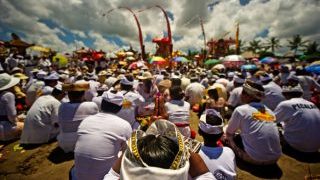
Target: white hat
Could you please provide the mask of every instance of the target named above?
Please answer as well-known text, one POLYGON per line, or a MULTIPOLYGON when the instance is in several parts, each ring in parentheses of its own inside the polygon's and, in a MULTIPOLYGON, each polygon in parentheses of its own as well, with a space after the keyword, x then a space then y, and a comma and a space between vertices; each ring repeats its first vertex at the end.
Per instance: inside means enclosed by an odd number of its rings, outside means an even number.
POLYGON ((46 80, 59 80, 59 74, 57 73, 51 73, 51 74, 43 78, 46 80))
POLYGON ((37 76, 37 78, 41 79, 45 77, 48 73, 42 70, 39 70, 36 76, 37 76))
POLYGON ((199 123, 199 127, 204 133, 211 134, 218 134, 223 133, 223 125, 224 127, 223 119, 220 114, 220 113, 213 109, 207 109, 205 113, 201 115, 199 123), (207 116, 214 116, 220 118, 222 123, 219 125, 211 125, 206 122, 207 116))
POLYGON ((264 74, 266 75, 260 76, 260 81, 263 81, 261 82, 272 80, 272 79, 268 74, 264 74))
POLYGON ((57 85, 53 88, 58 90, 61 91, 62 91, 62 83, 57 83, 57 85))
POLYGON ((246 80, 242 78, 236 75, 235 75, 233 79, 234 81, 235 82, 241 84, 243 84, 245 81, 246 80))
POLYGON ((106 84, 108 88, 111 88, 114 84, 115 83, 119 80, 118 79, 114 77, 110 77, 105 80, 105 84, 106 84))
POLYGON ((119 92, 115 93, 108 91, 104 92, 102 95, 102 99, 106 101, 114 104, 118 106, 122 106, 124 98, 124 96, 119 92))
POLYGON ((122 76, 120 83, 125 85, 129 85, 133 86, 133 81, 129 81, 125 76, 123 78, 122 76))
POLYGON ((1 75, 0 73, 0 89, 1 91, 4 90, 8 89, 14 86, 20 82, 20 79, 18 78, 13 77, 6 73, 2 73, 1 75))

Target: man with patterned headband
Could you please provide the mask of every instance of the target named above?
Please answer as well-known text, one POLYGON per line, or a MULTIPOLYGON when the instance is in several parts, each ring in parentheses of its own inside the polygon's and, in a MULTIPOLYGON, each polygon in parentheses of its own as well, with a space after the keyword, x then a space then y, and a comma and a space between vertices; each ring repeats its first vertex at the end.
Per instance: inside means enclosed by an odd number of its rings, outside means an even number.
POLYGON ((199 126, 199 134, 204 138, 204 144, 201 148, 199 154, 206 164, 210 171, 216 179, 235 179, 236 175, 236 170, 235 155, 233 151, 228 147, 223 147, 219 146, 218 142, 222 136, 224 132, 223 131, 223 127, 224 125, 222 117, 219 112, 213 109, 207 109, 205 113, 200 117, 199 126))
POLYGON ((118 158, 118 152, 126 146, 126 141, 130 137, 132 130, 131 125, 125 120, 116 115, 122 108, 124 97, 120 92, 114 93, 110 91, 106 91, 102 96, 101 108, 101 112, 97 114, 88 117, 83 120, 78 129, 78 139, 75 148, 75 174, 77 180, 99 180, 103 179, 104 175, 109 171, 113 164, 118 158))
POLYGON ((279 135, 275 122, 276 118, 273 112, 263 104, 262 105, 261 100, 264 96, 264 88, 259 84, 255 83, 251 81, 246 81, 243 86, 243 90, 241 96, 241 101, 245 104, 240 106, 235 109, 229 122, 226 130, 227 138, 227 143, 234 151, 237 156, 243 160, 253 164, 260 165, 264 165, 275 164, 281 155, 281 149, 279 135), (235 135, 237 130, 241 130, 240 135, 235 135))
POLYGON ((214 178, 201 158, 197 153, 190 153, 184 143, 182 135, 174 124, 166 120, 158 120, 150 125, 146 132, 138 131, 140 130, 134 132, 128 142, 128 147, 123 156, 119 158, 104 178, 104 180, 114 180, 118 179, 125 180, 143 179, 164 180, 186 180, 190 179, 205 180, 214 179, 214 178))

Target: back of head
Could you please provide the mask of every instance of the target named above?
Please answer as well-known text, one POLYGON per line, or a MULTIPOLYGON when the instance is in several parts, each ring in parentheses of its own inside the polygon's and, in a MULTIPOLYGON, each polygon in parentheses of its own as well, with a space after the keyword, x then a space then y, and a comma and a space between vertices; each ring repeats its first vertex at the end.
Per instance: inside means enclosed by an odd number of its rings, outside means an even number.
POLYGON ((142 159, 147 165, 160 168, 169 169, 174 159, 179 150, 179 148, 176 142, 165 136, 146 135, 137 141, 137 145, 139 150, 139 153, 142 159))
POLYGON ((182 100, 184 96, 183 92, 180 86, 172 86, 170 89, 170 95, 172 100, 182 100))

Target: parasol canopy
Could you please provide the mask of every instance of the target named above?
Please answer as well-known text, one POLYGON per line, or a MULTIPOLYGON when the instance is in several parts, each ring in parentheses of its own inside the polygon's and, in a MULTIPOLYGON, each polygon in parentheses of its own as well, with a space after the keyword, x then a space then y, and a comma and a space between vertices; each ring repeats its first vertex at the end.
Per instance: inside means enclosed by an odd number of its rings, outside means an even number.
POLYGON ((255 70, 259 68, 254 64, 245 64, 247 65, 242 65, 241 68, 241 70, 255 70))
POLYGON ((131 57, 127 57, 126 60, 129 61, 135 61, 136 59, 134 57, 130 56, 131 57))
POLYGON ((175 57, 173 60, 176 62, 180 62, 185 63, 190 62, 187 58, 180 56, 179 57, 175 57))
POLYGON ((238 55, 228 55, 230 56, 226 56, 223 60, 223 65, 224 63, 225 67, 232 68, 238 68, 245 63, 245 59, 242 56, 238 55))
POLYGON ((209 59, 203 64, 208 65, 214 65, 219 64, 222 62, 220 60, 214 59, 209 59))
POLYGON ((320 65, 320 60, 318 61, 314 61, 314 62, 310 64, 310 66, 319 65, 320 65))
POLYGON ((225 66, 222 64, 218 64, 216 65, 211 69, 215 69, 220 70, 225 69, 225 66))
POLYGON ((28 48, 32 49, 30 50, 37 51, 45 53, 48 53, 52 50, 50 48, 46 48, 41 46, 32 46, 28 48))
POLYGON ((318 74, 320 74, 320 65, 311 65, 305 68, 307 72, 318 74))
POLYGON ((152 56, 154 57, 150 58, 149 63, 152 64, 160 64, 165 62, 167 61, 163 58, 159 56, 152 56))
POLYGON ((62 67, 66 67, 67 63, 68 65, 68 60, 65 56, 61 54, 58 54, 54 56, 53 59, 53 63, 57 63, 60 68, 62 67))
POLYGON ((259 61, 263 64, 268 64, 277 63, 278 62, 276 58, 270 57, 266 57, 262 59, 259 61))

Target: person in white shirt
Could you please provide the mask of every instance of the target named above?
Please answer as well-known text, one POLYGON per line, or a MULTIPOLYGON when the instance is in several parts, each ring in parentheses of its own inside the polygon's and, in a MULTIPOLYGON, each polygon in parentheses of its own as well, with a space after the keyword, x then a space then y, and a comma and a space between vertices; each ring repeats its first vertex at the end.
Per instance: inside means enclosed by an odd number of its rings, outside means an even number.
POLYGON ((282 95, 282 91, 280 86, 274 82, 273 82, 271 77, 267 74, 264 75, 259 77, 263 85, 263 87, 265 91, 265 96, 262 100, 262 103, 272 110, 272 111, 276 108, 279 103, 285 100, 284 96, 282 95))
POLYGON ((199 83, 199 78, 197 77, 192 77, 191 80, 191 84, 189 84, 186 88, 185 93, 186 101, 190 103, 191 107, 192 107, 197 104, 201 104, 201 102, 204 96, 205 87, 199 83))
POLYGON ((282 124, 283 128, 283 137, 285 142, 290 146, 295 149, 302 152, 317 152, 320 148, 320 111, 313 103, 302 98, 304 92, 300 85, 295 86, 283 86, 283 95, 288 99, 280 103, 274 111, 278 122, 282 124))
POLYGON ((145 72, 141 75, 143 76, 138 76, 138 79, 143 82, 138 84, 140 85, 137 86, 137 92, 144 98, 145 102, 141 103, 141 104, 138 109, 138 113, 143 116, 150 116, 153 114, 153 110, 155 106, 154 102, 154 98, 155 96, 159 91, 157 87, 154 83, 154 79, 152 74, 149 72, 145 72))
POLYGON ((244 104, 236 108, 232 114, 232 116, 229 121, 228 126, 226 130, 226 135, 227 143, 234 151, 237 156, 242 159, 252 164, 260 165, 264 165, 275 164, 281 155, 281 148, 278 130, 275 123, 276 118, 271 110, 261 103, 261 100, 264 96, 264 90, 262 85, 255 83, 251 81, 246 81, 243 86, 243 90, 242 92, 241 99, 244 104), (240 136, 235 136, 236 130, 240 130, 240 136))
POLYGON ((165 108, 166 116, 168 120, 176 125, 180 131, 184 136, 189 137, 191 136, 190 123, 190 104, 187 102, 183 100, 184 95, 182 89, 178 86, 174 86, 170 88, 170 95, 171 99, 170 101, 165 103, 165 108))
POLYGON ((200 117, 199 126, 199 135, 203 136, 204 141, 204 145, 200 148, 199 154, 206 164, 210 171, 216 179, 236 179, 236 168, 235 155, 233 151, 229 147, 225 147, 219 146, 218 142, 221 138, 223 134, 223 125, 224 127, 223 119, 219 112, 213 109, 207 109, 205 113, 200 117))
POLYGON ((52 73, 48 75, 49 76, 44 77, 44 81, 45 85, 42 89, 41 91, 41 95, 50 95, 52 92, 54 88, 58 83, 59 78, 59 74, 55 72, 52 73))
POLYGON ((15 95, 11 92, 13 92, 13 87, 19 83, 20 79, 9 75, 7 73, 3 73, 1 74, 0 75, 0 141, 8 141, 19 137, 24 124, 24 123, 18 121, 17 116, 17 111, 15 105, 15 95))
POLYGON ((139 124, 136 120, 136 116, 138 116, 138 107, 144 102, 145 102, 144 98, 133 90, 133 77, 129 75, 127 75, 120 80, 120 89, 121 89, 120 93, 123 94, 124 98, 124 100, 122 108, 117 115, 122 118, 128 121, 134 129, 138 128, 139 124))
POLYGON ((59 108, 58 117, 58 122, 60 129, 59 135, 57 137, 59 147, 63 149, 65 153, 66 152, 73 152, 77 139, 77 133, 78 127, 82 121, 82 120, 91 115, 98 113, 99 109, 97 105, 93 102, 85 102, 84 97, 85 91, 89 89, 89 83, 81 81, 77 81, 73 84, 63 84, 63 90, 68 92, 68 97, 70 101, 66 103, 62 103, 59 108))
POLYGON ((302 88, 304 93, 303 94, 303 98, 309 101, 311 100, 312 94, 315 89, 318 91, 320 91, 320 84, 314 79, 310 76, 309 76, 305 70, 297 69, 296 76, 297 76, 299 80, 299 84, 300 84, 302 88))
POLYGON ((228 101, 227 103, 229 108, 234 109, 240 105, 241 105, 241 96, 243 88, 242 86, 245 81, 244 77, 235 75, 233 80, 234 84, 234 88, 230 93, 230 97, 229 95, 228 101))
POLYGON ((118 158, 118 154, 120 150, 125 148, 127 139, 131 136, 132 129, 130 124, 125 120, 115 115, 121 110, 124 97, 120 92, 115 93, 108 91, 102 95, 101 112, 97 114, 88 117, 83 120, 78 129, 78 139, 75 148, 75 174, 77 180, 85 180, 89 179, 94 180, 101 180, 104 176, 109 171, 113 164, 118 158))
POLYGON ((62 90, 61 85, 55 87, 51 95, 44 95, 38 98, 33 104, 29 110, 27 114, 26 118, 24 122, 24 126, 20 140, 20 144, 39 144, 46 143, 53 139, 57 136, 59 132, 58 119, 58 112, 60 104, 61 99, 66 95, 62 90))

